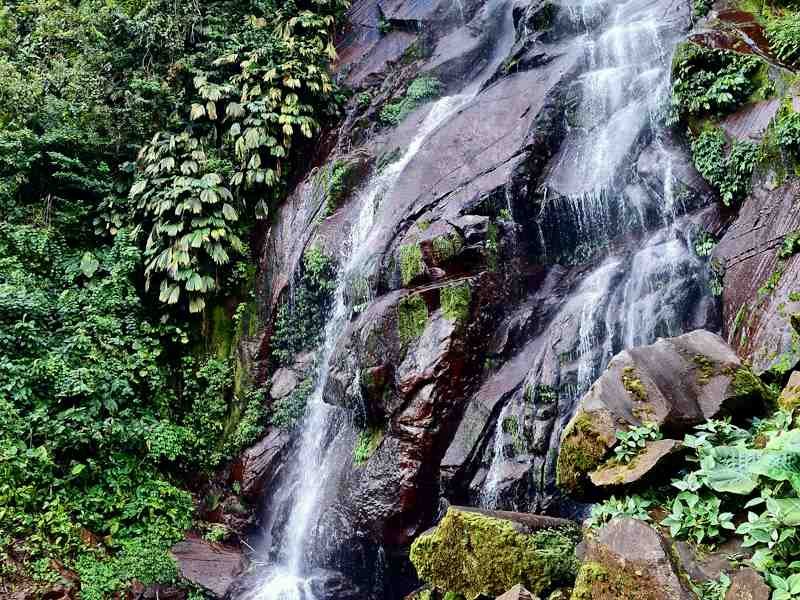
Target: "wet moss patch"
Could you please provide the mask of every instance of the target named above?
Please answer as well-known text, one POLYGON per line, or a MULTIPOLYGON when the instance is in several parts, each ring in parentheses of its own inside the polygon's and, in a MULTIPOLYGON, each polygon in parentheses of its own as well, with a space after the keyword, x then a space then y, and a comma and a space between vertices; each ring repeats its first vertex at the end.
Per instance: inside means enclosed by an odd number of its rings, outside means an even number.
POLYGON ((647 401, 647 391, 641 380, 637 375, 634 366, 628 366, 623 369, 623 373, 621 378, 624 388, 633 396, 636 401, 643 402, 647 401))
POLYGON ((403 286, 407 286, 411 281, 423 273, 425 269, 421 248, 418 243, 414 243, 401 246, 399 250, 400 267, 401 279, 403 286))
POLYGON ((461 322, 466 321, 469 315, 471 296, 471 290, 469 282, 466 281, 443 288, 440 293, 441 305, 443 315, 449 320, 461 322))
POLYGON ((609 448, 603 441, 600 435, 594 428, 589 413, 580 413, 568 428, 561 446, 557 462, 557 471, 556 475, 557 485, 569 492, 573 493, 581 491, 587 474, 597 468, 602 462, 609 448))
POLYGON ((458 233, 454 232, 447 235, 442 235, 434 238, 432 242, 433 254, 436 264, 440 264, 457 255, 464 248, 464 241, 458 233))
POLYGON ((563 585, 567 585, 574 579, 577 563, 575 548, 579 535, 576 530, 545 529, 529 534, 519 532, 510 521, 498 519, 476 512, 470 512, 451 507, 442 521, 435 529, 419 537, 412 546, 410 556, 420 578, 430 585, 472 599, 481 595, 498 596, 519 582, 537 596, 563 585))
POLYGON ((423 298, 419 295, 412 295, 404 298, 399 302, 397 307, 398 325, 398 332, 401 343, 406 344, 420 336, 423 332, 426 326, 428 317, 428 311, 427 306, 423 298))

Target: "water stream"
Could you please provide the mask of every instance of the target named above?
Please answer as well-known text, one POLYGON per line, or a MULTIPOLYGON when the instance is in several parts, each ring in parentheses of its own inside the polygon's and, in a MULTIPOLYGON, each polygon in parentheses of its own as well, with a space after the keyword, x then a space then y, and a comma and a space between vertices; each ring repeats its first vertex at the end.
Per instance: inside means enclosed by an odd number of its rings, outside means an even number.
POLYGON ((332 451, 340 442, 351 448, 355 434, 347 410, 325 403, 323 395, 333 352, 350 319, 353 308, 347 292, 351 282, 364 279, 368 275, 369 261, 373 252, 369 241, 380 199, 395 186, 404 169, 431 133, 470 100, 471 96, 464 94, 445 97, 436 102, 420 126, 417 134, 402 156, 368 181, 355 200, 359 213, 352 225, 344 259, 337 276, 332 310, 326 325, 323 343, 319 351, 318 370, 314 387, 309 399, 297 449, 280 492, 270 506, 272 517, 269 528, 276 526, 275 515, 289 515, 280 534, 270 533, 276 547, 280 544, 280 551, 276 553, 274 548, 267 549, 267 554, 278 554, 283 561, 247 600, 316 600, 306 576, 314 562, 308 558, 313 554, 313 529, 320 515, 322 500, 326 497, 325 490, 334 491, 346 463, 338 452, 332 451))
MULTIPOLYGON (((584 33, 584 70, 577 83, 581 95, 568 132, 546 175, 541 193, 559 203, 558 215, 571 216, 579 241, 601 247, 613 237, 647 229, 646 213, 660 214, 661 229, 642 238, 636 250, 624 250, 602 260, 577 286, 540 339, 548 340, 531 366, 525 387, 557 383, 561 389, 558 411, 545 461, 552 464, 557 453, 557 441, 577 402, 617 351, 654 342, 657 337, 681 334, 689 307, 683 306, 686 282, 702 278, 703 266, 691 250, 688 222, 679 218, 682 208, 674 193, 672 158, 660 139, 665 133, 657 114, 669 91, 670 53, 686 25, 678 19, 667 19, 663 4, 634 0, 612 4, 589 0, 571 8, 571 19, 584 33), (659 154, 663 188, 656 194, 630 194, 628 188, 642 145, 650 141, 659 154), (561 382, 542 381, 548 357, 566 330, 575 338, 572 373, 561 372, 561 382), (618 224, 625 215, 631 215, 628 224, 618 224)), ((518 508, 500 499, 504 470, 514 463, 514 456, 508 456, 509 433, 502 420, 513 410, 519 412, 528 400, 518 396, 508 400, 495 424, 494 439, 487 449, 490 463, 478 497, 485 508, 518 508)), ((533 458, 523 455, 516 462, 530 462, 533 458)))

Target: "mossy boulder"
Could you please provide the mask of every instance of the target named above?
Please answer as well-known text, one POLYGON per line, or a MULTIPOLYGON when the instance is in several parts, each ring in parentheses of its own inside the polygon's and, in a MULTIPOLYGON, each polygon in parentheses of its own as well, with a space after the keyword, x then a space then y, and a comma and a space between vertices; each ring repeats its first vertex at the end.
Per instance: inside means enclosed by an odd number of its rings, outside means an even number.
POLYGON ((576 569, 575 547, 580 535, 577 526, 569 521, 516 513, 493 512, 451 507, 438 526, 422 535, 412 544, 410 557, 420 579, 435 588, 461 594, 469 600, 481 595, 498 596, 519 583, 538 596, 572 582, 576 569))
POLYGON ((673 563, 668 543, 654 528, 639 520, 624 518, 613 520, 586 540, 584 558, 570 600, 689 600, 695 598, 694 594, 687 588, 677 566, 673 563))
MULTIPOLYGON (((581 399, 575 414, 563 431, 557 465, 557 484, 571 494, 581 496, 591 491, 588 476, 604 464, 617 440, 616 433, 653 421, 667 437, 679 439, 697 425, 709 419, 725 416, 741 419, 761 413, 772 402, 769 390, 736 355, 722 338, 708 331, 698 330, 678 337, 660 339, 654 344, 622 351, 611 360, 608 367, 581 399)), ((663 458, 660 453, 655 460, 642 462, 636 478, 627 477, 617 478, 621 483, 634 483, 647 474, 663 458)))

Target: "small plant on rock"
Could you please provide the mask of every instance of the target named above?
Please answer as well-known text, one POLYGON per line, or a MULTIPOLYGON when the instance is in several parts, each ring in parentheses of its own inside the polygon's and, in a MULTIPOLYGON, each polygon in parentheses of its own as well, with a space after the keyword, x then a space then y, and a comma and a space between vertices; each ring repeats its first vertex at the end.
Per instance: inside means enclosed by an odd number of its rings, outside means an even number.
POLYGON ((693 583, 691 586, 699 600, 724 600, 727 592, 731 584, 730 578, 723 572, 719 578, 706 581, 698 585, 693 583))
POLYGON ((796 63, 800 58, 800 14, 794 13, 787 13, 781 17, 770 20, 766 26, 765 33, 768 39, 771 48, 778 58, 789 63, 796 63))
POLYGON ((586 526, 592 528, 597 528, 615 518, 623 517, 627 517, 649 522, 651 519, 648 511, 654 506, 654 502, 651 500, 638 495, 633 495, 626 498, 618 499, 614 496, 603 502, 592 506, 590 518, 586 522, 586 526))
POLYGON ((671 512, 661 523, 669 527, 671 536, 676 537, 689 537, 699 544, 706 542, 714 542, 720 539, 724 530, 734 531, 733 514, 729 512, 720 512, 721 501, 719 497, 709 494, 700 494, 689 491, 685 491, 678 494, 672 503, 671 512))
POLYGON ((730 146, 729 152, 726 136, 720 129, 705 129, 691 144, 692 155, 695 166, 706 181, 717 189, 724 204, 730 206, 738 202, 749 192, 752 175, 756 164, 758 147, 750 142, 734 141, 730 146))
POLYGON ((781 113, 774 124, 774 130, 777 142, 780 148, 790 157, 796 159, 800 156, 800 112, 789 111, 787 110, 781 113))
POLYGON ((653 441, 661 439, 662 437, 657 424, 652 422, 645 422, 643 425, 634 427, 625 432, 617 432, 616 436, 617 440, 617 444, 614 448, 614 454, 613 461, 622 464, 629 464, 645 447, 648 441, 653 441))

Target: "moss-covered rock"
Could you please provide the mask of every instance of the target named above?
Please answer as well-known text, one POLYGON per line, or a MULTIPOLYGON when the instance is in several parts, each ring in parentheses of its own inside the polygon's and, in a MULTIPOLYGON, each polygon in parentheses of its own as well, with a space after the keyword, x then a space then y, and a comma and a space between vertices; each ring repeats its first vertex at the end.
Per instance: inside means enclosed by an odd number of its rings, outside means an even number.
POLYGON ((586 542, 585 557, 574 586, 571 600, 689 600, 696 597, 686 586, 672 557, 666 540, 653 528, 644 522, 628 518, 613 520, 598 532, 589 536, 586 542))
POLYGON ((570 493, 579 493, 583 489, 588 473, 601 465, 613 442, 613 434, 610 434, 608 424, 602 428, 597 425, 610 420, 606 414, 580 412, 570 423, 564 433, 557 462, 557 485, 570 493))
POLYGON ((576 569, 575 546, 579 535, 576 528, 549 528, 530 532, 513 521, 493 517, 483 513, 451 507, 437 527, 418 538, 412 546, 410 556, 420 578, 431 586, 473 599, 480 595, 497 596, 519 583, 535 594, 541 594, 570 583, 574 579, 576 569))
POLYGON ((424 273, 425 267, 421 247, 417 242, 399 247, 399 258, 401 281, 403 286, 407 286, 413 280, 424 273))
POLYGON ((800 371, 793 371, 788 382, 781 393, 778 402, 780 408, 787 410, 792 410, 800 406, 800 371))
POLYGON ((404 345, 417 338, 424 332, 428 317, 428 309, 424 300, 420 294, 407 296, 400 301, 397 306, 398 328, 398 333, 400 340, 404 345))
POLYGON ((440 293, 440 299, 442 312, 448 320, 461 322, 465 321, 469 315, 471 296, 471 288, 468 280, 460 283, 443 288, 440 293))
POLYGON ((768 389, 738 357, 722 338, 708 331, 698 330, 673 338, 663 338, 651 345, 632 348, 618 353, 609 363, 608 367, 581 399, 575 415, 565 429, 557 464, 557 484, 570 493, 580 495, 591 490, 587 486, 587 474, 597 469, 605 456, 617 443, 617 434, 648 421, 677 438, 706 420, 727 416, 741 420, 763 412, 765 407, 774 402, 768 389))

